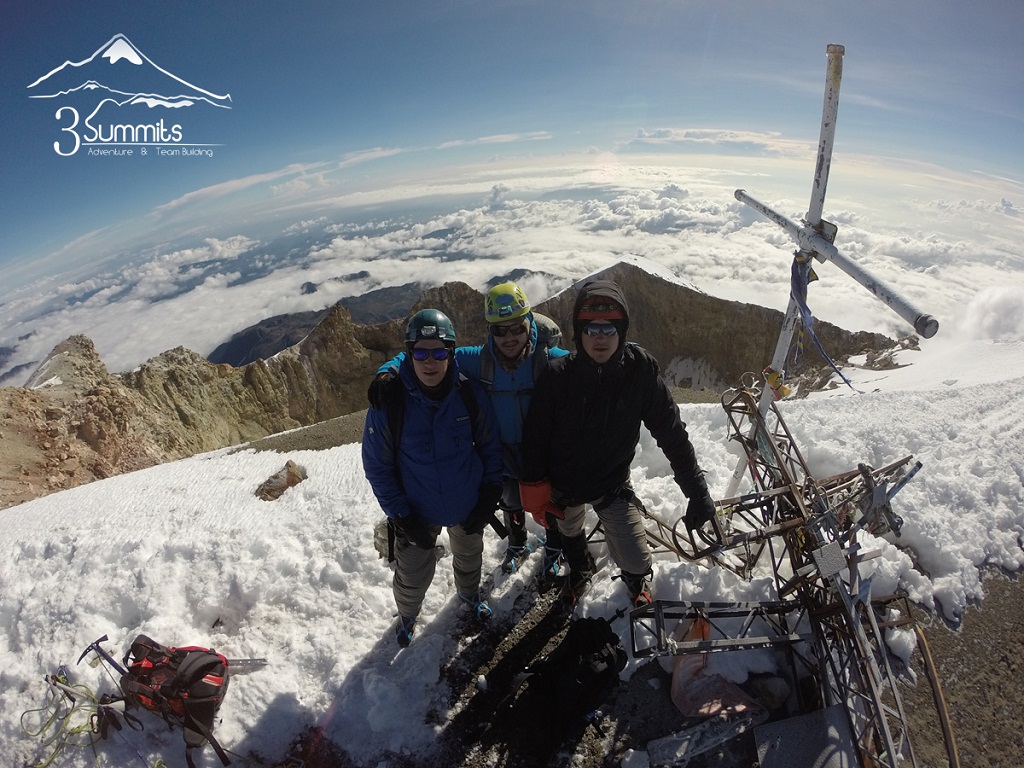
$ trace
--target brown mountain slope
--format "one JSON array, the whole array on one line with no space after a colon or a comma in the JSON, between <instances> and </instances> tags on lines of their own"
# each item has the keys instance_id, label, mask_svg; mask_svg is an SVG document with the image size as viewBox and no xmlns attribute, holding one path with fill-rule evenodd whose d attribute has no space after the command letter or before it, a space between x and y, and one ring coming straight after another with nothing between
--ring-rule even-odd
<instances>
[{"instance_id":1,"label":"brown mountain slope","mask_svg":"<svg viewBox=\"0 0 1024 768\"><path fill-rule=\"evenodd\" d=\"M59 344L35 371L27 387L0 388L0 508L98 479L320 422L364 408L366 385L380 364L402 348L404 318L375 325L354 324L347 309L338 305L299 343L244 366L217 365L182 347L166 351L129 373L109 373L88 337L74 336ZM629 338L642 344L658 358L669 382L677 386L719 390L738 383L743 372L762 370L770 361L782 319L781 313L754 306L720 300L662 279L634 266L619 264L602 274L618 281L630 299L632 316ZM480 344L486 336L481 293L458 281L426 290L409 312L436 306L451 316L463 344ZM852 333L817 322L818 335L835 359L891 347L895 342L878 334ZM572 349L570 315L576 291L572 288L535 307L558 321L566 334L565 347ZM804 369L823 363L814 351L804 362Z\"/></svg>"}]
</instances>

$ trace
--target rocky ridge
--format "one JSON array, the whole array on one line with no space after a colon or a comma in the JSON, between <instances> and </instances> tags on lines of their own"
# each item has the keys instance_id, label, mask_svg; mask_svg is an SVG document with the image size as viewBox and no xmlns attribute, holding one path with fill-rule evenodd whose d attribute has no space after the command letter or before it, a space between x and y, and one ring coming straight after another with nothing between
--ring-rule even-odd
<instances>
[{"instance_id":1,"label":"rocky ridge","mask_svg":"<svg viewBox=\"0 0 1024 768\"><path fill-rule=\"evenodd\" d=\"M25 387L0 387L0 509L98 479L245 442L359 411L364 407L366 385L380 364L401 349L405 317L371 325L354 324L347 308L336 304L302 340L270 356L238 367L210 362L197 353L181 347L165 351L129 373L109 373L89 338L75 335L58 345L38 367ZM717 391L736 385L745 372L760 370L771 357L782 320L781 312L718 299L670 282L628 264L618 264L602 274L618 281L632 301L629 339L641 342L660 362L671 385ZM451 316L463 344L482 343L486 333L481 293L463 283L454 282L425 290L408 314L425 307L438 307ZM835 359L891 348L896 342L878 334L851 333L824 323L815 323L816 332ZM558 321L566 335L564 345L571 348L571 310L576 291L571 288L535 307ZM822 361L814 351L801 365L809 381Z\"/></svg>"}]
</instances>

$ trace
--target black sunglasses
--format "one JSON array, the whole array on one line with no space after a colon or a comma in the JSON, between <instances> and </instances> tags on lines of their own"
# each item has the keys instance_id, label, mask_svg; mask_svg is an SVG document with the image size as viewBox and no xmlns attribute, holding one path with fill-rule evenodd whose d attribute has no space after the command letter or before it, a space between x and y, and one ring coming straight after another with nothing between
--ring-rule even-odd
<instances>
[{"instance_id":1,"label":"black sunglasses","mask_svg":"<svg viewBox=\"0 0 1024 768\"><path fill-rule=\"evenodd\" d=\"M432 349L416 348L412 348L412 356L414 360L422 362L426 360L430 357L437 361L443 361L448 359L451 354L451 350L446 347Z\"/></svg>"},{"instance_id":2,"label":"black sunglasses","mask_svg":"<svg viewBox=\"0 0 1024 768\"><path fill-rule=\"evenodd\" d=\"M527 332L527 327L525 323L521 323L514 326L492 325L490 327L490 333L498 338L506 336L509 332L516 336L521 336Z\"/></svg>"}]
</instances>

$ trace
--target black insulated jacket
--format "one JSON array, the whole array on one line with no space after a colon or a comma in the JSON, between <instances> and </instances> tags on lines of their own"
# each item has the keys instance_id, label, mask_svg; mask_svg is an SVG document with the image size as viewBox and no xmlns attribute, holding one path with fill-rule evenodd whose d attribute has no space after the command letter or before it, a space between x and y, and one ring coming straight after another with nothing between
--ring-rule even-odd
<instances>
[{"instance_id":1,"label":"black insulated jacket","mask_svg":"<svg viewBox=\"0 0 1024 768\"><path fill-rule=\"evenodd\" d=\"M690 439L656 361L645 349L627 342L623 331L615 356L604 365L597 365L582 350L552 361L546 374L537 382L530 410L524 428L524 463L522 481L551 480L554 501L564 506L596 501L626 485L643 423L671 463L675 481L689 499L700 496L708 491ZM628 307L617 286L609 281L597 281L583 286L574 309L574 334L579 338L581 324L575 320L585 299L590 295L611 296L628 312Z\"/></svg>"}]
</instances>

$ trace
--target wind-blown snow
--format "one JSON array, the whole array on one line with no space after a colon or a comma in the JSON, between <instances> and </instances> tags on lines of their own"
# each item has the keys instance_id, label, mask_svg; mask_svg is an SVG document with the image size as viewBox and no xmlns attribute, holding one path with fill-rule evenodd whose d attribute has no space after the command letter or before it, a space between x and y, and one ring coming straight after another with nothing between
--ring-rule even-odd
<instances>
[{"instance_id":1,"label":"wind-blown snow","mask_svg":"<svg viewBox=\"0 0 1024 768\"><path fill-rule=\"evenodd\" d=\"M20 715L46 701L43 677L68 661L73 681L113 693L115 683L99 668L73 664L89 643L107 633L106 648L118 659L138 632L170 645L211 645L230 657L267 657L269 667L233 679L215 731L222 744L243 756L253 749L267 760L277 759L302 727L314 723L369 765L386 749L416 753L427 749L449 714L438 668L453 652L456 613L450 559L440 561L413 645L396 657L391 571L373 548L373 525L382 516L362 472L358 444L289 454L222 450L51 495L4 511L0 563L0 752L14 764L41 759L47 752L21 729ZM983 599L978 569L989 564L1013 570L1024 567L1024 469L1024 432L1018 411L1024 400L1024 341L936 344L900 356L909 366L891 371L847 370L859 392L843 387L780 407L816 477L844 471L863 461L878 467L912 452L924 468L897 496L893 507L906 520L901 539L873 539L882 556L868 562L877 594L903 588L916 600L955 620L970 602ZM731 572L657 556L654 596L672 600L753 600L770 597L766 579L743 582ZM736 461L718 405L685 405L681 409L714 495L722 496ZM181 762L182 736L144 712L145 732L124 732L97 746L105 765L129 766L163 757L171 766ZM634 465L633 482L650 509L674 521L685 503L664 457L645 432ZM488 531L484 570L495 575L491 604L500 616L535 574L537 557L511 578L496 573L503 545ZM586 615L610 615L625 604L625 590L605 567L581 607ZM254 490L289 458L306 468L309 478L272 503L255 498ZM742 681L758 655L717 654L712 661L723 675ZM61 766L95 766L91 749L67 751ZM614 624L630 648L628 623ZM598 562L609 563L602 547Z\"/></svg>"}]
</instances>

